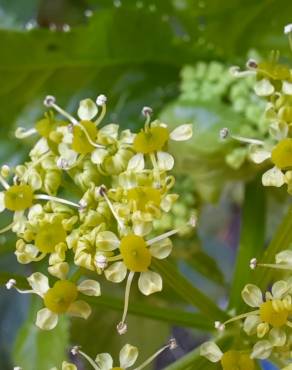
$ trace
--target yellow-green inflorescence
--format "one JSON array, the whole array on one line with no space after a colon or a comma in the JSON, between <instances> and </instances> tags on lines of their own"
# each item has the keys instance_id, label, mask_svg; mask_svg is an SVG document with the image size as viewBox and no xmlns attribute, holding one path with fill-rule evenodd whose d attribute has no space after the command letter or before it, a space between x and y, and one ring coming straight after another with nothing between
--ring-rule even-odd
<instances>
[{"instance_id":1,"label":"yellow-green inflorescence","mask_svg":"<svg viewBox=\"0 0 292 370\"><path fill-rule=\"evenodd\" d=\"M267 61L261 61L249 60L247 63L247 71L242 71L237 67L232 67L232 73L235 77L254 76L254 91L257 96L264 101L266 105L264 113L264 118L267 123L267 129L264 136L262 134L260 139L252 137L245 137L234 135L226 128L221 131L220 137L225 138L229 137L242 143L243 147L247 147L249 152L248 156L250 161L266 169L262 176L262 182L264 186L269 186L280 187L286 184L288 192L292 194L292 132L291 128L292 120L292 69L288 66L279 62L279 55L275 51ZM288 33L291 40L291 29Z\"/></svg>"},{"instance_id":2,"label":"yellow-green inflorescence","mask_svg":"<svg viewBox=\"0 0 292 370\"><path fill-rule=\"evenodd\" d=\"M46 97L44 104L49 109L31 130L17 129L16 136L21 139L35 135L36 141L29 154L29 160L13 169L6 165L1 168L0 179L3 190L0 194L0 209L14 212L12 223L0 231L4 232L11 229L17 236L15 255L19 263L25 264L44 260L48 261L48 272L59 280L50 286L48 278L38 273L27 278L32 290L24 291L37 294L43 299L44 307L38 314L37 325L44 329L52 329L57 323L58 315L65 314L87 318L91 311L86 301L82 301L82 294L100 295L99 284L93 280L83 280L77 284L73 277L78 275L69 272L81 268L104 276L109 282L120 283L126 279L125 302L122 320L117 327L119 334L127 331L126 319L131 285L136 274L139 289L145 296L162 290L162 277L151 269L152 259L165 259L172 251L171 236L181 231L179 227L156 236L155 226L163 216L170 213L179 196L172 191L176 179L168 172L174 167L174 159L167 151L168 140L180 141L187 140L192 137L192 125L185 124L172 130L163 122L151 120L151 109L146 107L143 111L146 121L143 129L137 133L121 129L114 123L102 124L106 111L106 96L100 95L95 102L87 98L80 102L76 118L61 108L52 96ZM11 280L8 288L14 287L21 292ZM194 226L194 219L190 216L189 225Z\"/></svg>"}]
</instances>

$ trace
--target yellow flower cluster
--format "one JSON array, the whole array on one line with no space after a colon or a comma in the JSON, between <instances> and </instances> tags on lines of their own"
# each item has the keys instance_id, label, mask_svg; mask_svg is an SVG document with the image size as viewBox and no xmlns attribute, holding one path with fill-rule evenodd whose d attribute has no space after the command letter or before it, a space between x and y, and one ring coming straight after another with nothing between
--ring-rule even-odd
<instances>
[{"instance_id":1,"label":"yellow flower cluster","mask_svg":"<svg viewBox=\"0 0 292 370\"><path fill-rule=\"evenodd\" d=\"M142 110L146 120L144 127L138 134L127 130L120 130L117 124L102 124L106 111L106 96L100 95L95 102L90 99L80 101L77 119L61 108L52 96L47 96L43 104L50 109L41 120L31 130L17 129L16 134L17 138L36 137L35 145L30 152L28 161L11 169L6 165L1 167L0 181L4 189L0 194L0 211L8 210L14 213L12 223L0 231L12 230L18 237L15 254L19 263L27 264L45 259L48 263L48 272L58 280L51 288L45 275L36 272L27 279L32 290L20 291L12 279L7 284L8 288L15 287L18 291L38 294L43 300L45 308L38 312L36 324L41 328L49 330L56 326L59 315L64 313L85 318L89 316L91 309L85 301L79 299L80 294L97 296L101 294L99 283L93 280L84 280L77 284L80 275L86 275L86 270L101 274L110 282L120 283L126 279L125 300L123 318L116 328L121 335L127 331L126 319L130 290L134 275L138 274L138 288L145 296L162 290L162 277L151 269L152 260L167 258L172 250L171 236L181 230L175 229L160 235L155 235L153 223L169 212L179 195L171 192L176 179L168 173L174 167L174 159L167 151L168 140L183 141L192 137L192 125L186 124L171 131L167 125L157 120L151 122L151 109L146 107ZM190 216L190 224L194 226L195 220ZM68 264L73 258L74 264Z\"/></svg>"}]
</instances>

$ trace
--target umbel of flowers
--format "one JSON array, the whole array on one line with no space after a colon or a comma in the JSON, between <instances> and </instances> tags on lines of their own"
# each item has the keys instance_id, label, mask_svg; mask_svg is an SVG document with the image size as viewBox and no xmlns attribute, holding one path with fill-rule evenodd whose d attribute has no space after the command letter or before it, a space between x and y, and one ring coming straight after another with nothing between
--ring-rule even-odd
<instances>
[{"instance_id":1,"label":"umbel of flowers","mask_svg":"<svg viewBox=\"0 0 292 370\"><path fill-rule=\"evenodd\" d=\"M264 186L271 186L280 187L286 184L289 193L292 193L292 136L291 132L292 112L292 70L286 65L279 63L279 53L273 52L270 59L271 60L259 62L254 60L247 61L247 71L242 71L237 67L232 67L232 74L239 78L253 75L255 78L254 90L257 96L266 102L265 113L265 119L268 124L268 129L265 137L260 139L247 137L243 137L232 134L227 127L221 130L220 135L222 139L232 138L242 143L243 146L248 146L249 152L249 159L256 164L260 164L267 168L262 177L262 182ZM292 30L290 26L285 28L285 32L289 36L290 46L292 46L292 38L291 34Z\"/></svg>"},{"instance_id":2,"label":"umbel of flowers","mask_svg":"<svg viewBox=\"0 0 292 370\"><path fill-rule=\"evenodd\" d=\"M162 290L163 284L161 276L151 268L153 259L163 259L169 256L172 250L171 236L182 230L176 228L161 235L156 235L153 223L169 212L179 195L171 192L176 179L169 173L174 165L174 158L167 152L168 140L181 141L188 140L192 135L192 125L184 124L171 131L165 123L151 120L151 109L146 106L143 110L146 121L140 132L134 133L129 130L120 130L118 125L113 123L104 125L102 122L106 113L106 96L100 95L95 102L90 99L82 100L79 105L76 118L61 108L53 96L47 96L44 103L48 110L32 129L26 130L20 127L16 131L16 136L23 139L32 135L37 139L29 154L29 160L13 169L6 165L1 167L0 180L4 190L0 193L0 210L12 212L12 222L0 232L11 230L17 235L15 254L19 263L26 264L46 260L51 281L43 274L36 272L27 279L31 289L24 291L19 289L13 279L7 283L7 288L16 288L19 292L38 294L45 305L37 314L36 323L40 328L49 330L55 327L60 313L87 318L92 310L82 295L99 296L102 290L97 281L83 279L87 272L95 272L97 276L103 274L108 281L121 284L126 279L125 289L124 312L117 329L121 335L127 331L126 319L131 285L136 275L139 290L146 296ZM190 215L189 225L195 226L195 219Z\"/></svg>"}]
</instances>

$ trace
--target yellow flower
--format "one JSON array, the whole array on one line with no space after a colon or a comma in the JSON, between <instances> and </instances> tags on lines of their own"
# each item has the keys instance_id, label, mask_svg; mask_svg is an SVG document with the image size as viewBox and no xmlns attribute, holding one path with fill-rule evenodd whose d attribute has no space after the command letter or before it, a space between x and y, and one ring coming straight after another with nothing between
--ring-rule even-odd
<instances>
[{"instance_id":1,"label":"yellow flower","mask_svg":"<svg viewBox=\"0 0 292 370\"><path fill-rule=\"evenodd\" d=\"M68 265L64 263L59 265L57 275L59 274L64 279L57 281L51 288L49 285L48 277L38 272L32 274L27 280L32 289L25 291L16 288L14 281L9 284L10 280L6 285L8 289L14 287L21 293L31 293L39 295L43 300L45 307L37 312L36 324L40 329L47 330L51 330L55 328L58 322L58 316L65 313L71 316L79 317L87 319L91 313L91 308L87 302L78 299L79 293L92 296L100 296L100 288L99 283L93 280L84 280L78 285L69 280L65 279L68 271Z\"/></svg>"},{"instance_id":2,"label":"yellow flower","mask_svg":"<svg viewBox=\"0 0 292 370\"><path fill-rule=\"evenodd\" d=\"M250 354L244 351L230 350L224 353L219 348L216 343L210 341L203 343L200 347L200 355L207 358L210 361L214 363L220 362L223 370L235 370L233 369L242 370L254 370L256 365L254 360L250 356Z\"/></svg>"}]
</instances>

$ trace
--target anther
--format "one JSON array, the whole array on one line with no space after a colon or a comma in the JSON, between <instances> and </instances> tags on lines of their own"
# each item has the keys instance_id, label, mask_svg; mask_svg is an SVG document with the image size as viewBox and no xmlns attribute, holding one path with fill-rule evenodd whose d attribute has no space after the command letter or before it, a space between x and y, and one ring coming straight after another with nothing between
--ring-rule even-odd
<instances>
[{"instance_id":1,"label":"anther","mask_svg":"<svg viewBox=\"0 0 292 370\"><path fill-rule=\"evenodd\" d=\"M16 284L16 280L14 279L9 279L7 283L6 284L6 289L11 290Z\"/></svg>"},{"instance_id":2,"label":"anther","mask_svg":"<svg viewBox=\"0 0 292 370\"><path fill-rule=\"evenodd\" d=\"M70 32L71 30L71 28L69 24L64 24L62 27L63 32Z\"/></svg>"},{"instance_id":3,"label":"anther","mask_svg":"<svg viewBox=\"0 0 292 370\"><path fill-rule=\"evenodd\" d=\"M98 254L95 259L95 263L97 267L103 270L107 267L108 263L107 261L107 257L106 256L102 254Z\"/></svg>"},{"instance_id":4,"label":"anther","mask_svg":"<svg viewBox=\"0 0 292 370\"><path fill-rule=\"evenodd\" d=\"M172 350L176 349L178 346L175 338L171 338L169 341L169 349Z\"/></svg>"},{"instance_id":5,"label":"anther","mask_svg":"<svg viewBox=\"0 0 292 370\"><path fill-rule=\"evenodd\" d=\"M88 205L86 201L83 199L82 198L79 202L79 210L80 212L84 212Z\"/></svg>"},{"instance_id":6,"label":"anther","mask_svg":"<svg viewBox=\"0 0 292 370\"><path fill-rule=\"evenodd\" d=\"M247 68L252 69L256 69L258 66L258 62L257 64L256 60L252 59L249 59L246 64Z\"/></svg>"},{"instance_id":7,"label":"anther","mask_svg":"<svg viewBox=\"0 0 292 370\"><path fill-rule=\"evenodd\" d=\"M292 32L292 23L288 24L284 27L284 34L290 34L288 33Z\"/></svg>"},{"instance_id":8,"label":"anther","mask_svg":"<svg viewBox=\"0 0 292 370\"><path fill-rule=\"evenodd\" d=\"M86 9L84 13L85 16L89 18L93 16L93 11L90 9Z\"/></svg>"},{"instance_id":9,"label":"anther","mask_svg":"<svg viewBox=\"0 0 292 370\"><path fill-rule=\"evenodd\" d=\"M73 354L74 356L79 354L79 349L80 351L81 346L73 346L70 352L71 352L72 356Z\"/></svg>"},{"instance_id":10,"label":"anther","mask_svg":"<svg viewBox=\"0 0 292 370\"><path fill-rule=\"evenodd\" d=\"M52 107L56 102L56 98L54 96L48 95L44 100L44 102L43 102L46 107Z\"/></svg>"},{"instance_id":11,"label":"anther","mask_svg":"<svg viewBox=\"0 0 292 370\"><path fill-rule=\"evenodd\" d=\"M255 270L257 266L257 259L256 258L252 258L250 261L249 265L250 267L250 269Z\"/></svg>"},{"instance_id":12,"label":"anther","mask_svg":"<svg viewBox=\"0 0 292 370\"><path fill-rule=\"evenodd\" d=\"M99 106L101 106L105 104L106 104L107 100L107 97L103 94L102 94L98 96L96 100L96 104Z\"/></svg>"},{"instance_id":13,"label":"anther","mask_svg":"<svg viewBox=\"0 0 292 370\"><path fill-rule=\"evenodd\" d=\"M227 138L229 136L230 132L228 128L222 128L219 133L220 140L221 138L222 140Z\"/></svg>"},{"instance_id":14,"label":"anther","mask_svg":"<svg viewBox=\"0 0 292 370\"><path fill-rule=\"evenodd\" d=\"M123 335L127 332L127 324L124 322L120 322L117 326L117 330L118 334Z\"/></svg>"},{"instance_id":15,"label":"anther","mask_svg":"<svg viewBox=\"0 0 292 370\"><path fill-rule=\"evenodd\" d=\"M14 367L13 370L22 370L22 368L17 366L18 367Z\"/></svg>"},{"instance_id":16,"label":"anther","mask_svg":"<svg viewBox=\"0 0 292 370\"><path fill-rule=\"evenodd\" d=\"M98 189L99 194L103 197L106 195L107 190L105 186L103 185L101 185Z\"/></svg>"},{"instance_id":17,"label":"anther","mask_svg":"<svg viewBox=\"0 0 292 370\"><path fill-rule=\"evenodd\" d=\"M152 108L147 106L145 106L144 108L143 106L142 113L145 117L150 116L153 112Z\"/></svg>"},{"instance_id":18,"label":"anther","mask_svg":"<svg viewBox=\"0 0 292 370\"><path fill-rule=\"evenodd\" d=\"M225 326L224 323L219 322L221 321L215 321L214 325L215 329L216 329L221 332L225 330Z\"/></svg>"}]
</instances>

